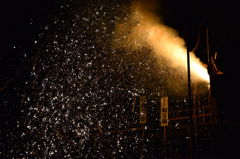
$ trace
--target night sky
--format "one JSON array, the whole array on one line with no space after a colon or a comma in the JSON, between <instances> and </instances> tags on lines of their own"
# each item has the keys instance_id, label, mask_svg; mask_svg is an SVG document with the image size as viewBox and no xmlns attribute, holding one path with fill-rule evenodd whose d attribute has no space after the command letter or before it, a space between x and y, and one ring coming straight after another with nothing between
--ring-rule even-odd
<instances>
[{"instance_id":1,"label":"night sky","mask_svg":"<svg viewBox=\"0 0 240 159\"><path fill-rule=\"evenodd\" d=\"M25 98L25 94L31 93L31 89L29 89L25 82L31 80L31 74L36 57L40 56L37 49L43 45L48 45L47 37L53 37L54 32L61 29L59 25L55 25L56 17L61 20L61 16L64 20L74 15L74 10L77 6L78 11L84 10L88 6L87 1L81 0L75 0L71 1L63 0L34 0L36 1L26 0L22 1L16 0L10 0L6 1L2 1L0 12L1 17L0 22L0 37L1 41L0 62L0 124L1 128L0 133L1 146L8 141L4 140L6 133L11 133L17 137L19 136L14 132L18 122L25 114L21 111L27 109L22 103L22 99ZM185 39L188 33L190 43L189 44L190 49L193 49L198 39L202 41L198 48L197 55L203 62L207 63L207 54L201 51L206 48L205 43L205 29L209 29L210 52L218 51L217 63L218 69L225 73L215 81L215 90L217 101L221 110L225 112L224 119L239 123L239 113L235 110L239 110L238 95L239 77L237 77L239 72L238 60L239 48L239 14L240 8L236 1L230 0L226 1L210 0L199 0L195 1L187 0L182 1L176 0L162 0L160 3L160 10L156 12L163 20L165 24L170 26L177 30L180 36ZM70 11L66 6L70 5ZM108 3L106 0L104 3Z\"/></svg>"}]
</instances>

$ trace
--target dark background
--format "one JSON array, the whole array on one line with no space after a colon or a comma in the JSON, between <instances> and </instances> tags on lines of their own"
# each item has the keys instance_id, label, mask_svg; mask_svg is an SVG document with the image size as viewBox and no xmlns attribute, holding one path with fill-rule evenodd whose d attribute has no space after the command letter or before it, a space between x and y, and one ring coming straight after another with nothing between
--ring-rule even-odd
<instances>
[{"instance_id":1,"label":"dark background","mask_svg":"<svg viewBox=\"0 0 240 159\"><path fill-rule=\"evenodd\" d=\"M191 50L194 47L199 35L203 40L206 28L209 29L210 52L218 51L217 66L224 74L214 82L217 102L220 108L224 113L223 120L227 120L237 125L240 121L239 116L238 90L239 82L238 72L239 36L239 7L237 1L230 0L226 1L210 0L198 0L194 1L186 0L181 1L177 0L165 0L160 2L163 5L161 15L163 15L165 23L179 31L180 36L184 38L188 35L189 39L189 46ZM28 79L31 69L30 65L33 61L34 52L31 52L35 46L34 42L42 31L46 24L59 14L59 9L63 2L55 0L25 0L21 1L17 0L0 1L1 5L0 13L1 17L0 22L0 44L1 48L0 53L0 121L1 131L10 130L16 127L16 122L21 116L21 103L20 103L24 88L24 82ZM236 126L233 130L222 136L229 142L238 138L238 126ZM205 62L207 62L206 53L198 53L198 56ZM228 144L235 144L238 142L231 142ZM229 135L233 137L228 140Z\"/></svg>"},{"instance_id":2,"label":"dark background","mask_svg":"<svg viewBox=\"0 0 240 159\"><path fill-rule=\"evenodd\" d=\"M12 129L16 127L16 121L22 116L21 111L22 107L20 102L23 94L25 80L26 82L28 78L31 70L32 57L35 55L32 51L34 47L34 42L40 32L45 24L57 13L58 3L55 1L50 1L46 0L40 1L35 1L25 0L23 1L11 0L9 1L1 1L0 7L1 5L0 14L1 18L0 33L0 45L1 47L0 56L0 120L1 130Z\"/></svg>"}]
</instances>

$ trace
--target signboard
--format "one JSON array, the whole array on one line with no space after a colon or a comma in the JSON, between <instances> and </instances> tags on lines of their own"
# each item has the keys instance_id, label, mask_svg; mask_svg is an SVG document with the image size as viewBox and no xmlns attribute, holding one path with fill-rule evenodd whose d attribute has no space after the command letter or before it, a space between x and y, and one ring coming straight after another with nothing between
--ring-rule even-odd
<instances>
[{"instance_id":1,"label":"signboard","mask_svg":"<svg viewBox=\"0 0 240 159\"><path fill-rule=\"evenodd\" d=\"M146 104L145 106L146 101L146 97L145 96L141 96L140 99L140 124L145 124L146 122Z\"/></svg>"},{"instance_id":2,"label":"signboard","mask_svg":"<svg viewBox=\"0 0 240 159\"><path fill-rule=\"evenodd\" d=\"M161 126L168 126L168 97L166 96L164 97L162 97L161 100L161 106L160 111L161 109L160 113L161 119Z\"/></svg>"}]
</instances>

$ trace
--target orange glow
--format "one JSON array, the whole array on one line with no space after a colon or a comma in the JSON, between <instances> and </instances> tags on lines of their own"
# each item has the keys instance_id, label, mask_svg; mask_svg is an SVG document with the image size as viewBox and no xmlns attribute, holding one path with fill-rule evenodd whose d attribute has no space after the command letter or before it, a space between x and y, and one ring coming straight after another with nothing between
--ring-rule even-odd
<instances>
[{"instance_id":1,"label":"orange glow","mask_svg":"<svg viewBox=\"0 0 240 159\"><path fill-rule=\"evenodd\" d=\"M187 69L187 53L184 40L178 36L177 32L171 28L159 22L159 20L152 14L148 11L144 10L139 4L133 4L132 9L132 14L130 18L123 23L116 24L116 28L117 34L115 35L119 38L122 34L124 39L120 39L119 41L115 41L115 45L119 47L125 47L129 49L135 50L139 50L143 47L148 47L152 49L156 56L160 61L162 57L166 58L171 62L171 66L176 67L182 66L181 68ZM194 53L190 52L190 68L193 79L198 80L205 81L209 83L209 77L207 69L203 63L196 57Z\"/></svg>"}]
</instances>

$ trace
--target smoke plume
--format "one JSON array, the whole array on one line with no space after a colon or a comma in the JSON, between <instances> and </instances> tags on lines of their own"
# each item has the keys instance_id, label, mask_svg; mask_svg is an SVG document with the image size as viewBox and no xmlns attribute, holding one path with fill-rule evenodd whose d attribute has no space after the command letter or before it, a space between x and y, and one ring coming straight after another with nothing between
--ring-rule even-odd
<instances>
[{"instance_id":1,"label":"smoke plume","mask_svg":"<svg viewBox=\"0 0 240 159\"><path fill-rule=\"evenodd\" d=\"M153 51L155 56L159 59L160 63L163 57L169 61L169 65L173 67L177 67L187 69L187 53L184 40L181 38L175 30L163 24L160 20L154 13L157 9L157 4L152 0L147 3L140 0L132 3L130 16L127 19L116 24L116 32L113 44L114 47L120 48L124 48L131 51L136 51L140 50L145 47L149 48ZM209 76L206 68L204 64L197 58L192 51L190 54L190 64L191 72L193 79L209 82Z\"/></svg>"}]
</instances>

